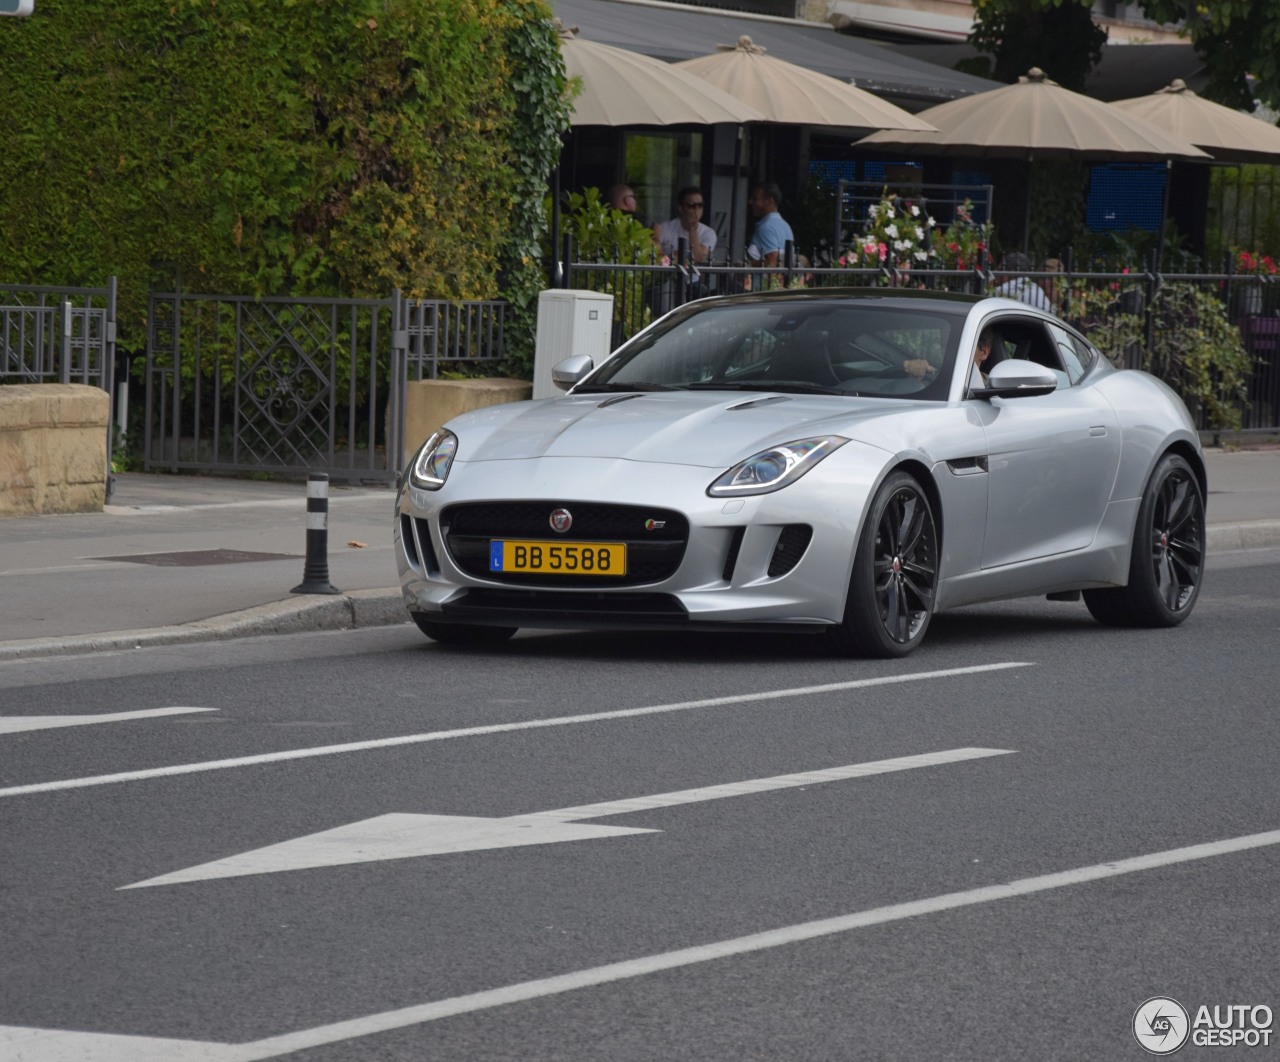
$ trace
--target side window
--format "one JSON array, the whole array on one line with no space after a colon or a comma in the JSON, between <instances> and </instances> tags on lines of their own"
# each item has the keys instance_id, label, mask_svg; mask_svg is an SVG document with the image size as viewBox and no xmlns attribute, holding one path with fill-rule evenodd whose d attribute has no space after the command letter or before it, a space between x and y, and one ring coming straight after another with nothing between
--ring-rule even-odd
<instances>
[{"instance_id":1,"label":"side window","mask_svg":"<svg viewBox=\"0 0 1280 1062\"><path fill-rule=\"evenodd\" d=\"M1083 376L1092 358L1089 349L1073 335L1056 325L1048 325L1071 384L1078 382Z\"/></svg>"}]
</instances>

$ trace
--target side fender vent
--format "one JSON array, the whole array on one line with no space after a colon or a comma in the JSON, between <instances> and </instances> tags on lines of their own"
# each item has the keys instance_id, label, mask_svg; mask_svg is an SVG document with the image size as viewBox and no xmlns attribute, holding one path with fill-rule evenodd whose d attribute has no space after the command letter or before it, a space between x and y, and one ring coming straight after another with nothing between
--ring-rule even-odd
<instances>
[{"instance_id":1,"label":"side fender vent","mask_svg":"<svg viewBox=\"0 0 1280 1062\"><path fill-rule=\"evenodd\" d=\"M771 558L767 573L769 577L777 577L787 574L799 563L812 538L813 530L810 525L787 525L782 529Z\"/></svg>"},{"instance_id":2,"label":"side fender vent","mask_svg":"<svg viewBox=\"0 0 1280 1062\"><path fill-rule=\"evenodd\" d=\"M734 530L730 543L723 571L723 580L731 583L735 569L745 532L745 527L739 527Z\"/></svg>"}]
</instances>

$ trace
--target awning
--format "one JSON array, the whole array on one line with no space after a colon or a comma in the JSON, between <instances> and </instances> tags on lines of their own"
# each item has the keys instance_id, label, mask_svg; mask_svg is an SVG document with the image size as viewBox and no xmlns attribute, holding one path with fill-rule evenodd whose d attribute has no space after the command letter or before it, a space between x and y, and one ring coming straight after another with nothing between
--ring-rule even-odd
<instances>
[{"instance_id":1,"label":"awning","mask_svg":"<svg viewBox=\"0 0 1280 1062\"><path fill-rule=\"evenodd\" d=\"M719 44L732 44L745 34L767 49L770 55L849 82L862 89L893 100L930 105L997 88L1000 84L901 55L872 42L838 33L828 24L743 14L717 9L697 8L655 0L551 0L555 14L568 26L577 26L584 39L640 52L672 63L713 53Z\"/></svg>"}]
</instances>

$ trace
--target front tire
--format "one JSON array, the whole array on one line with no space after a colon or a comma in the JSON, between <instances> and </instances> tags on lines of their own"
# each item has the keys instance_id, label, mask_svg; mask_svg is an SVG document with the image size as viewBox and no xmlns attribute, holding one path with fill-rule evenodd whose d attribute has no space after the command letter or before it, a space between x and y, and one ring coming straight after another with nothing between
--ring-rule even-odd
<instances>
[{"instance_id":1,"label":"front tire","mask_svg":"<svg viewBox=\"0 0 1280 1062\"><path fill-rule=\"evenodd\" d=\"M1206 529L1204 500L1197 477L1188 462L1177 454L1167 454L1158 464L1143 494L1135 527L1128 584L1124 587L1085 591L1083 596L1090 613L1103 625L1119 627L1172 627L1186 620L1197 600L1203 574Z\"/></svg>"},{"instance_id":2,"label":"front tire","mask_svg":"<svg viewBox=\"0 0 1280 1062\"><path fill-rule=\"evenodd\" d=\"M496 646L510 639L516 632L518 628L445 623L431 619L420 613L415 612L410 614L422 633L432 640L445 645L474 648L480 648Z\"/></svg>"},{"instance_id":3,"label":"front tire","mask_svg":"<svg viewBox=\"0 0 1280 1062\"><path fill-rule=\"evenodd\" d=\"M885 658L905 656L921 643L932 615L936 597L939 553L936 527L930 504L918 481L903 471L891 474L874 496L858 545L842 623L828 632L833 648L844 655Z\"/></svg>"}]
</instances>

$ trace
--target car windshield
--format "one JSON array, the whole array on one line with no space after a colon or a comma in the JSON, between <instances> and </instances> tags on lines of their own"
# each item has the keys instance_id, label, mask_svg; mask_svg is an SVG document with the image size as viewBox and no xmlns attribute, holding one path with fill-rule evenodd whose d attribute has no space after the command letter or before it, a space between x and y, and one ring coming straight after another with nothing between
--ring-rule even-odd
<instances>
[{"instance_id":1,"label":"car windshield","mask_svg":"<svg viewBox=\"0 0 1280 1062\"><path fill-rule=\"evenodd\" d=\"M946 399L965 308L921 300L860 298L792 300L765 299L693 306L668 318L623 347L576 389L576 393L685 389L755 391L901 397L926 400Z\"/></svg>"}]
</instances>

